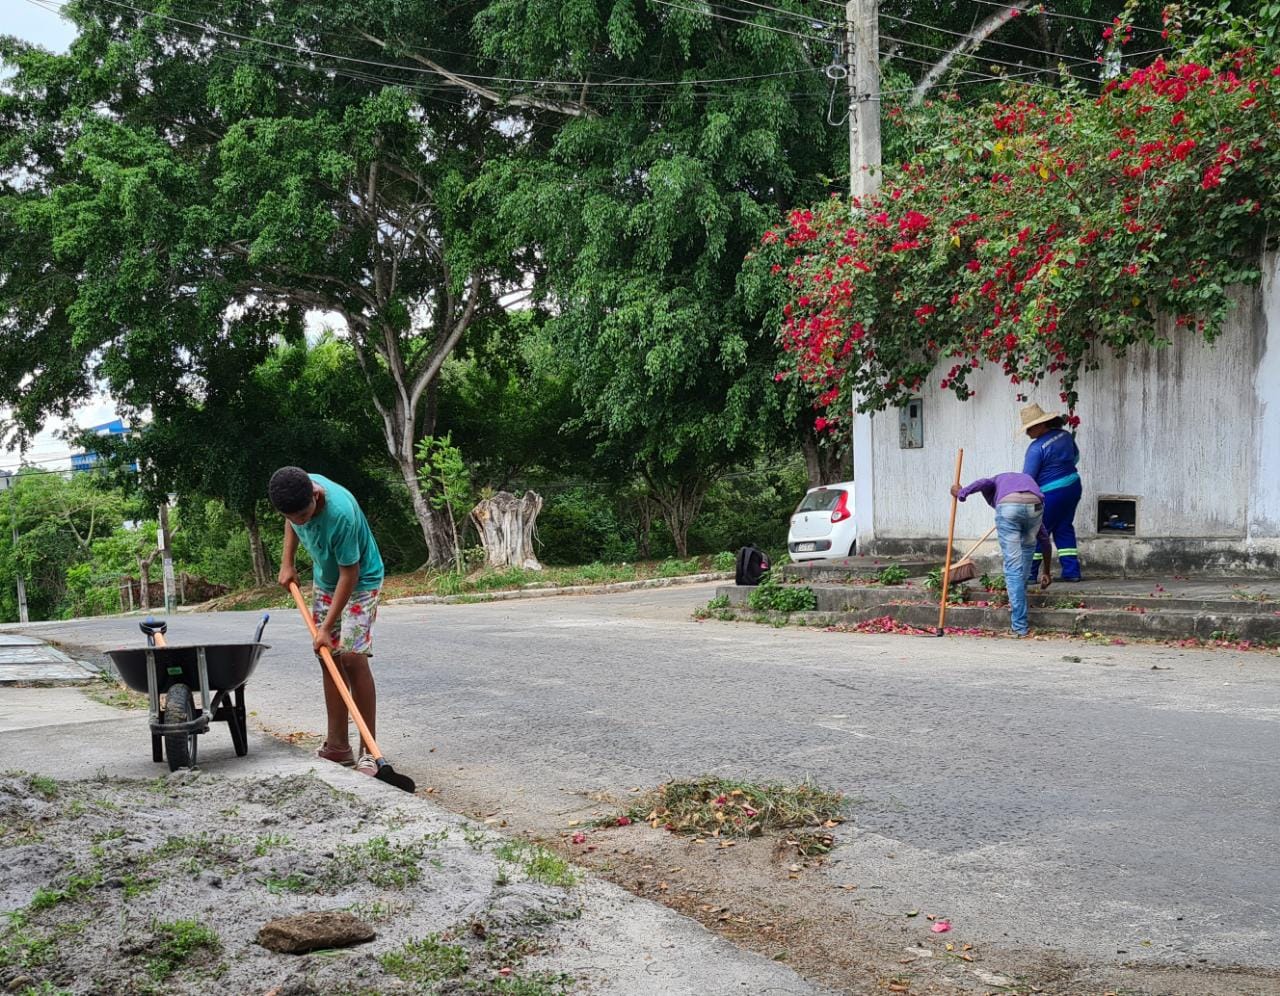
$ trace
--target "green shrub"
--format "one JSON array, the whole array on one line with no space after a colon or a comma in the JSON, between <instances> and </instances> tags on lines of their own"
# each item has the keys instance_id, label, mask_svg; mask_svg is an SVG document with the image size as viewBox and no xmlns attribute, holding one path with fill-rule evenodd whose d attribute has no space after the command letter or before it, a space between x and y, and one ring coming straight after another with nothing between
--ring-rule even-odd
<instances>
[{"instance_id":1,"label":"green shrub","mask_svg":"<svg viewBox=\"0 0 1280 996\"><path fill-rule=\"evenodd\" d=\"M772 611L788 613L800 611L811 611L817 608L816 596L812 589L806 586L780 584L771 571L750 594L748 600L749 606L756 611Z\"/></svg>"},{"instance_id":2,"label":"green shrub","mask_svg":"<svg viewBox=\"0 0 1280 996\"><path fill-rule=\"evenodd\" d=\"M715 572L733 572L736 568L736 554L728 551L724 551L715 555L712 562L712 567Z\"/></svg>"},{"instance_id":3,"label":"green shrub","mask_svg":"<svg viewBox=\"0 0 1280 996\"><path fill-rule=\"evenodd\" d=\"M887 586L895 586L903 583L909 576L908 572L899 565L888 565L880 570L876 576L877 583Z\"/></svg>"}]
</instances>

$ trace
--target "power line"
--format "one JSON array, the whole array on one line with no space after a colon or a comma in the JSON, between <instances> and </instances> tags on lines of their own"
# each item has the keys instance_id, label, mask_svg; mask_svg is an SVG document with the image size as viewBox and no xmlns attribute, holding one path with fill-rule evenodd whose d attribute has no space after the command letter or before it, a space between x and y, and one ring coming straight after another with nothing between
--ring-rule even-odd
<instances>
[{"instance_id":1,"label":"power line","mask_svg":"<svg viewBox=\"0 0 1280 996\"><path fill-rule=\"evenodd\" d=\"M996 45L1051 57L1061 61L1082 64L1090 64L1094 62L1094 57L1068 56L1046 50L997 39L993 36L988 36L979 45ZM960 38L970 38L970 34L888 14L881 14L882 18ZM1169 51L1169 46L1125 54L1129 59Z\"/></svg>"},{"instance_id":2,"label":"power line","mask_svg":"<svg viewBox=\"0 0 1280 996\"><path fill-rule=\"evenodd\" d=\"M247 43L267 46L301 55L316 56L354 64L436 77L441 75L439 70L340 55L303 45L291 45L224 30L201 22L189 21L137 6L124 0L102 0L109 5ZM570 87L642 87L699 85L796 75L813 70L806 69L742 76L686 80L605 81L561 80L496 76L448 70L453 76L470 81ZM817 39L776 28L768 29L812 40ZM770 27L742 21L752 27ZM45 0L61 4L66 0ZM33 4L37 0L26 0ZM678 6L667 2L668 6Z\"/></svg>"},{"instance_id":3,"label":"power line","mask_svg":"<svg viewBox=\"0 0 1280 996\"><path fill-rule=\"evenodd\" d=\"M1108 26L1113 26L1115 22L1078 15L1070 15L1053 11L1042 5L1042 14L1047 18L1056 18L1067 20L1098 24ZM995 7L1009 8L1010 4L998 2L998 0L975 0L975 2ZM1134 31L1141 31L1153 34L1161 34L1161 30L1134 25L1129 25Z\"/></svg>"},{"instance_id":4,"label":"power line","mask_svg":"<svg viewBox=\"0 0 1280 996\"><path fill-rule=\"evenodd\" d=\"M750 21L742 20L717 13L709 4L707 10L689 7L663 0L652 0L654 2L686 12L756 28L772 31L776 33L826 45L831 43L831 39L807 34L802 34L782 28Z\"/></svg>"},{"instance_id":5,"label":"power line","mask_svg":"<svg viewBox=\"0 0 1280 996\"><path fill-rule=\"evenodd\" d=\"M899 44L912 46L945 54L949 54L953 50L918 42L906 40L885 34L880 34L881 39ZM1023 70L1029 68L1025 62L1017 63L969 53L963 53L967 57L973 58L983 62ZM1070 73L1061 74L1079 82L1092 84L1098 81L1083 77L1078 77ZM1040 71L1053 71L1047 69L1043 69ZM921 62L925 65L933 64Z\"/></svg>"}]
</instances>

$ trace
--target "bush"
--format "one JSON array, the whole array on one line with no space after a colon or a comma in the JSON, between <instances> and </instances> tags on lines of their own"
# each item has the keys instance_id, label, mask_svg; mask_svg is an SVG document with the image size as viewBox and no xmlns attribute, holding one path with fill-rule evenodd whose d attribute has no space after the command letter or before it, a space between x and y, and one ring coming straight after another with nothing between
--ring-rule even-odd
<instances>
[{"instance_id":1,"label":"bush","mask_svg":"<svg viewBox=\"0 0 1280 996\"><path fill-rule=\"evenodd\" d=\"M712 562L712 569L717 572L734 572L736 569L736 555L731 552L725 551L715 555Z\"/></svg>"},{"instance_id":2,"label":"bush","mask_svg":"<svg viewBox=\"0 0 1280 996\"><path fill-rule=\"evenodd\" d=\"M758 611L774 611L788 613L799 611L811 611L817 608L816 595L810 587L781 585L771 571L750 594L748 601L751 608Z\"/></svg>"},{"instance_id":3,"label":"bush","mask_svg":"<svg viewBox=\"0 0 1280 996\"><path fill-rule=\"evenodd\" d=\"M887 586L893 586L901 584L909 577L908 573L905 569L898 565L888 565L880 570L876 576L876 581L881 584Z\"/></svg>"}]
</instances>

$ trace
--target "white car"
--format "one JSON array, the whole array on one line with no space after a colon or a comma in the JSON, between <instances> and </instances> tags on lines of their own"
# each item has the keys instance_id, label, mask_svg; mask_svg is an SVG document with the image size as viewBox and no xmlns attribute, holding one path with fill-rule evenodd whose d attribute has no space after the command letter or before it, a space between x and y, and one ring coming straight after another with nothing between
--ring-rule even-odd
<instances>
[{"instance_id":1,"label":"white car","mask_svg":"<svg viewBox=\"0 0 1280 996\"><path fill-rule=\"evenodd\" d=\"M809 489L791 517L788 538L789 557L793 562L849 556L856 554L856 527L854 519L854 482L841 482Z\"/></svg>"}]
</instances>

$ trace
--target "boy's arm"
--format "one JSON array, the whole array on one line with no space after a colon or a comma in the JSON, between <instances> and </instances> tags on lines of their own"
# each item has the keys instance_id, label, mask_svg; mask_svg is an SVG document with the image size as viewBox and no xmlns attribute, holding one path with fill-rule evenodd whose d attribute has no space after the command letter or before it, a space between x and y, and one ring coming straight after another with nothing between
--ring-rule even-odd
<instances>
[{"instance_id":1,"label":"boy's arm","mask_svg":"<svg viewBox=\"0 0 1280 996\"><path fill-rule=\"evenodd\" d=\"M278 581L283 587L288 588L290 584L298 584L299 581L295 565L295 557L298 544L298 538L289 521L285 520L283 549L282 553L280 570L278 576Z\"/></svg>"}]
</instances>

